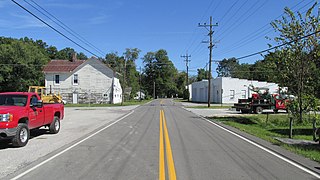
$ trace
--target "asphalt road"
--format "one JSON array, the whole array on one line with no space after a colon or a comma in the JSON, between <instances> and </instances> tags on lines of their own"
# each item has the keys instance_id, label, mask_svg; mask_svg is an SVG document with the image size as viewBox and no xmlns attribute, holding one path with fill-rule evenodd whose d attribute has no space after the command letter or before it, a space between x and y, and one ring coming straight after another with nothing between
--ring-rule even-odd
<instances>
[{"instance_id":1,"label":"asphalt road","mask_svg":"<svg viewBox=\"0 0 320 180\"><path fill-rule=\"evenodd\" d=\"M320 177L308 171L289 161L269 152L253 143L225 130L218 125L213 124L186 110L171 100L157 100L137 108L130 114L101 128L97 133L76 142L68 147L64 147L22 168L7 178L36 179L138 179L175 179L202 179L206 180L211 179L303 179L316 179Z\"/></svg>"}]
</instances>

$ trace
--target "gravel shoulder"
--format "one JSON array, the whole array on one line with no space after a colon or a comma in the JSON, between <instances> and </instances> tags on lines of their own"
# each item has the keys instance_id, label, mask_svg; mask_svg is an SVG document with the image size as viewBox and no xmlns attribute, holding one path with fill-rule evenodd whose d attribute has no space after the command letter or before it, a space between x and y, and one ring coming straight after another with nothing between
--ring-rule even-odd
<instances>
[{"instance_id":1,"label":"gravel shoulder","mask_svg":"<svg viewBox=\"0 0 320 180\"><path fill-rule=\"evenodd\" d=\"M42 157L43 157L67 145L76 141L80 138L89 134L100 128L109 124L130 112L138 106L127 106L123 107L81 107L65 108L65 116L61 123L61 131L57 134L49 134L44 128L31 132L31 138L26 146L21 148L14 148L9 144L4 141L0 141L0 157L1 161L0 168L0 179L1 179L8 175L13 173L23 167L28 165Z\"/></svg>"}]
</instances>

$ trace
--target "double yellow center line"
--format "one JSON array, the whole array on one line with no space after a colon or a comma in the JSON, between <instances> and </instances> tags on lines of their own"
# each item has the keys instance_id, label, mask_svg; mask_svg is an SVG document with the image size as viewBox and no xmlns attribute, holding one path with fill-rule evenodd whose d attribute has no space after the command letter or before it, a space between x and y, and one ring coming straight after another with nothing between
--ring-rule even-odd
<instances>
[{"instance_id":1,"label":"double yellow center line","mask_svg":"<svg viewBox=\"0 0 320 180\"><path fill-rule=\"evenodd\" d=\"M165 159L164 147L165 145L167 162L168 174L169 180L176 180L176 175L174 163L173 159L171 146L170 144L170 140L167 127L166 125L166 121L163 110L160 110L160 129L159 148L159 180L164 180L166 179L165 166Z\"/></svg>"}]
</instances>

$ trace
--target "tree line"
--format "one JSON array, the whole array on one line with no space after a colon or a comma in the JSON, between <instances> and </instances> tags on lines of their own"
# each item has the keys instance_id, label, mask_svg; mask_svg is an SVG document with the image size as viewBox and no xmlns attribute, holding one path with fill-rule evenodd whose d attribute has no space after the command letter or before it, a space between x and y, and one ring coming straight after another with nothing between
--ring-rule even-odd
<instances>
[{"instance_id":1,"label":"tree line","mask_svg":"<svg viewBox=\"0 0 320 180\"><path fill-rule=\"evenodd\" d=\"M34 40L30 38L24 37L26 38L17 39L4 37L0 37L0 92L17 91L27 91L30 85L44 85L44 75L42 71L44 66L48 63L50 59L62 59L64 60L72 58L72 54L76 53L78 58L79 59L87 59L87 56L83 53L77 53L74 49L70 48L65 48L59 51L58 51L56 47L47 45L47 43L41 40Z\"/></svg>"},{"instance_id":2,"label":"tree line","mask_svg":"<svg viewBox=\"0 0 320 180\"><path fill-rule=\"evenodd\" d=\"M104 63L115 71L124 89L129 88L131 89L130 94L125 97L128 99L133 98L140 89L149 97L157 96L158 97L181 97L186 96L185 86L186 84L186 72L178 72L165 50L161 49L155 52L147 52L142 58L145 66L140 69L137 69L136 60L139 59L141 51L137 48L128 48L120 55L116 52L106 54L105 58L98 58ZM77 59L84 60L89 58L82 52L78 53L72 48L68 47L58 50L55 46L49 45L45 42L41 40L36 40L26 37L18 39L5 37L0 37L0 92L17 91L27 91L29 86L34 85L44 85L44 79L43 68L51 59L66 60L71 60L73 54L77 54Z\"/></svg>"},{"instance_id":3,"label":"tree line","mask_svg":"<svg viewBox=\"0 0 320 180\"><path fill-rule=\"evenodd\" d=\"M139 57L141 51L137 48L127 48L124 53L120 55L116 52L108 53L103 61L119 73L119 77L121 84L125 87L132 87L131 93L128 98L135 96L136 92L140 91L140 88L149 98L154 97L180 97L187 96L185 88L186 84L186 72L178 72L173 63L170 59L166 50L162 49L154 52L147 52L142 58L144 65L145 66L137 68L135 62Z\"/></svg>"}]
</instances>

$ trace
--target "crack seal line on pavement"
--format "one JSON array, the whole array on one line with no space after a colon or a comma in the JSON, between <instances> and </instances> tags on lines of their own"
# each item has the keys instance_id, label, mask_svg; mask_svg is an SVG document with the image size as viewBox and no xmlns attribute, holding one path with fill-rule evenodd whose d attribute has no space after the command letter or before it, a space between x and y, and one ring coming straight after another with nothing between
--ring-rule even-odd
<instances>
[{"instance_id":1,"label":"crack seal line on pavement","mask_svg":"<svg viewBox=\"0 0 320 180\"><path fill-rule=\"evenodd\" d=\"M216 123L211 121L200 115L197 115L201 118L208 122L225 131L255 146L266 152L267 152L272 155L288 163L305 172L319 179L320 179L320 175L317 173L307 168L302 165L291 160L269 149L264 147L263 146L256 143L255 142L248 139L226 128L221 126Z\"/></svg>"},{"instance_id":2,"label":"crack seal line on pavement","mask_svg":"<svg viewBox=\"0 0 320 180\"><path fill-rule=\"evenodd\" d=\"M96 135L102 131L112 126L122 120L131 115L134 111L133 109L132 111L119 119L115 121L103 128L94 133L87 137L83 139L69 147L58 153L42 162L27 170L11 179L12 180L16 180L33 171L43 165L59 156L73 148L78 145L87 140Z\"/></svg>"}]
</instances>

